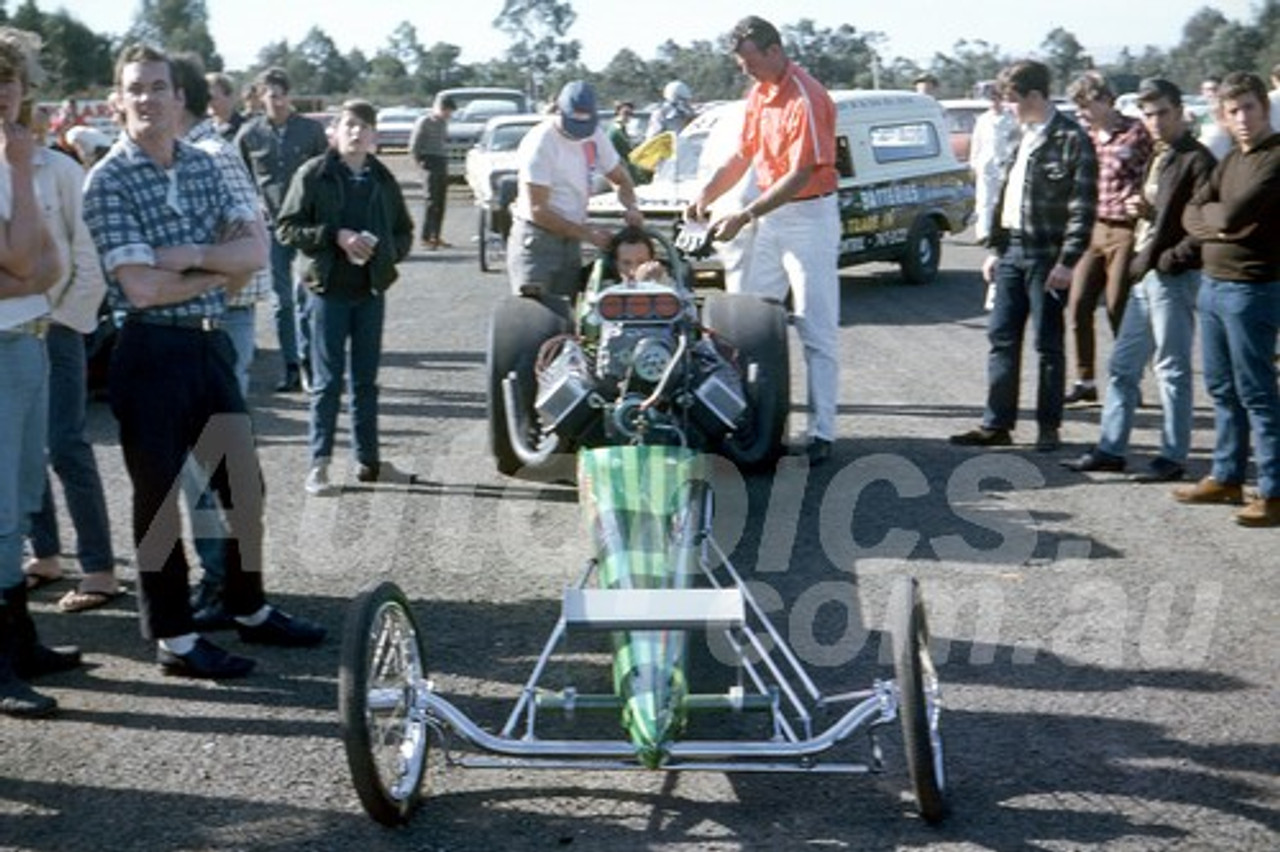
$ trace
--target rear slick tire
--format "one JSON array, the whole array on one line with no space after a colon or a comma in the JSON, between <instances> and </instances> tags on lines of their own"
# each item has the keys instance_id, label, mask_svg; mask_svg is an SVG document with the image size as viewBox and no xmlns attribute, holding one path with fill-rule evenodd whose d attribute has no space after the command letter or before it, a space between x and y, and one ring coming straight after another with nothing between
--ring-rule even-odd
<instances>
[{"instance_id":1,"label":"rear slick tire","mask_svg":"<svg viewBox=\"0 0 1280 852\"><path fill-rule=\"evenodd\" d=\"M706 299L703 310L703 324L737 351L748 403L748 422L721 442L724 455L740 467L748 470L764 468L776 460L782 452L786 421L790 405L790 374L786 311L781 305L746 294L712 293Z\"/></svg>"}]
</instances>

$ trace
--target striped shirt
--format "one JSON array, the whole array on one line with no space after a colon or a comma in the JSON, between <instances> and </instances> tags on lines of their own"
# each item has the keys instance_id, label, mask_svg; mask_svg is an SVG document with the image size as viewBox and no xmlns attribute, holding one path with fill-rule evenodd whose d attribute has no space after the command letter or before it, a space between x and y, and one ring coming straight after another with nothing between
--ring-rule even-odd
<instances>
[{"instance_id":1,"label":"striped shirt","mask_svg":"<svg viewBox=\"0 0 1280 852\"><path fill-rule=\"evenodd\" d=\"M155 266L155 247L215 244L224 225L257 220L257 207L248 207L234 196L212 156L183 141L175 141L173 164L166 170L148 156L124 133L106 156L93 168L86 181L84 215L108 281L108 303L115 313L134 311L115 272L125 265ZM176 317L220 317L225 308L225 291L217 287L184 302L148 309L155 314Z\"/></svg>"},{"instance_id":2,"label":"striped shirt","mask_svg":"<svg viewBox=\"0 0 1280 852\"><path fill-rule=\"evenodd\" d=\"M837 186L836 157L835 106L826 89L801 67L789 61L779 84L757 82L749 93L739 151L742 156L753 161L758 185L762 193L798 167L813 166L809 181L794 195L797 200L834 192Z\"/></svg>"}]
</instances>

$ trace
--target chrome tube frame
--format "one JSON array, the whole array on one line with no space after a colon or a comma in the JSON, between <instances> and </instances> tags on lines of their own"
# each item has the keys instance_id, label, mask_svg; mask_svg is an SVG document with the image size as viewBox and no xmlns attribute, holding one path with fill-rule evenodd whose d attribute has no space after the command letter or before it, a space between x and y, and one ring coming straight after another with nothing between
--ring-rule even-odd
<instances>
[{"instance_id":1,"label":"chrome tube frame","mask_svg":"<svg viewBox=\"0 0 1280 852\"><path fill-rule=\"evenodd\" d=\"M819 760L820 756L862 729L869 731L898 717L898 688L892 680L876 680L869 689L826 695L819 689L749 590L729 559L707 532L700 555L701 571L714 588L737 588L743 595L751 623L721 631L751 685L744 693L740 686L721 696L690 696L699 709L766 712L771 716L772 737L753 740L680 740L670 743L662 769L688 771L780 771L859 774L879 771L878 749L873 748L872 763ZM636 760L634 746L625 739L541 739L537 734L537 713L542 707L571 714L577 710L617 709L607 696L579 696L572 686L556 691L540 688L539 683L569 630L563 613L544 645L499 734L490 734L441 694L429 680L415 685L413 705L437 735L448 764L472 768L556 768L644 769ZM814 712L839 704L853 705L822 730L815 732ZM577 588L586 588L596 568L595 560L588 560L576 581ZM478 753L451 753L447 737L450 732ZM728 579L720 578L711 558L717 558ZM765 644L765 636L774 643L772 652Z\"/></svg>"}]
</instances>

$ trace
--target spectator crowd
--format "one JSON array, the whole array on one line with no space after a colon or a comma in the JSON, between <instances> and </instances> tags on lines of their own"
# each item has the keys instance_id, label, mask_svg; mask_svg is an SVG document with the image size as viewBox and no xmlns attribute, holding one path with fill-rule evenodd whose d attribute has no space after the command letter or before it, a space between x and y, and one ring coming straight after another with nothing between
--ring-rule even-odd
<instances>
[{"instance_id":1,"label":"spectator crowd","mask_svg":"<svg viewBox=\"0 0 1280 852\"><path fill-rule=\"evenodd\" d=\"M417 237L428 251L450 247L441 237L448 168L439 146L455 104L443 99L415 132L414 155L430 179L423 220L417 230L393 173L375 156L376 110L364 100L347 101L328 128L292 108L288 73L275 67L259 75L244 113L226 76L206 73L198 58L131 44L118 55L112 99L122 131L113 145L91 128L65 128L54 146L42 140L31 109L42 79L37 36L6 26L0 29L0 505L0 714L43 717L57 707L29 681L81 665L79 650L43 645L27 607L29 591L64 577L51 471L60 482L81 568L78 584L57 602L69 614L103 606L121 593L101 477L86 438L85 337L107 313L116 332L109 398L133 492L131 523L141 629L165 674L218 680L248 675L255 661L222 648L205 634L232 629L248 644L311 647L324 641L326 628L269 603L262 562L264 490L247 402L258 302L270 300L280 355L278 393L306 393L310 405L308 495L334 494L329 474L342 395L350 394L357 479L367 482L402 478L379 454L377 383L387 292ZM1193 343L1198 330L1216 428L1208 474L1171 492L1181 504L1231 504L1242 527L1280 527L1280 398L1275 365L1280 298L1280 64L1268 85L1256 74L1235 71L1214 82L1212 112L1230 144L1212 152L1187 128L1181 90L1165 78L1144 79L1137 92L1142 118L1124 116L1105 77L1089 72L1068 86L1077 119L1054 106L1048 67L1026 59L1003 70L974 141L978 235L991 252L982 272L990 286L988 392L980 425L950 438L956 446L1012 446L1027 326L1038 361L1034 449L1057 453L1064 407L1101 404L1099 440L1085 454L1061 462L1074 471L1125 474L1140 482L1174 483L1188 476L1193 400ZM687 211L727 239L748 225L759 230L743 291L791 302L806 355L811 419L804 455L816 466L836 455L839 205L833 105L822 84L787 56L775 27L752 15L734 28L731 50L752 85L739 149L713 171ZM608 176L626 205L628 226L642 225L626 157L631 140L599 129L595 90L577 80L560 91L557 110L523 143L510 266L512 291L528 299L572 294L581 268L580 244L612 245L614 237L586 221L592 176ZM1138 471L1126 470L1142 373L1154 371L1162 414L1159 451ZM694 114L689 87L674 80L650 122L649 135L679 128ZM711 207L752 166L760 192L712 215ZM1102 302L1114 341L1109 364L1097 363L1093 320ZM201 575L194 587L182 530L185 504ZM1246 491L1252 461L1258 491ZM623 128L632 105L618 104Z\"/></svg>"}]
</instances>

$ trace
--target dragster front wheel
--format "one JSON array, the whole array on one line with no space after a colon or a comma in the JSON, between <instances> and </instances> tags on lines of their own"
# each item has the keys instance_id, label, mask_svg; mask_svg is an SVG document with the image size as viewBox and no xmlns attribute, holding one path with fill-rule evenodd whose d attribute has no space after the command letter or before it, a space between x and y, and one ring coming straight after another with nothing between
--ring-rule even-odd
<instances>
[{"instance_id":1,"label":"dragster front wheel","mask_svg":"<svg viewBox=\"0 0 1280 852\"><path fill-rule=\"evenodd\" d=\"M919 812L926 822L940 822L947 813L943 745L940 727L941 702L939 681L929 649L929 637L924 607L917 581L913 578L904 578L892 597L893 613L891 627L894 651L895 675L899 693L899 712L902 724L906 760Z\"/></svg>"},{"instance_id":2,"label":"dragster front wheel","mask_svg":"<svg viewBox=\"0 0 1280 852\"><path fill-rule=\"evenodd\" d=\"M352 780L364 809L373 819L388 826L404 823L418 803L428 754L428 727L423 710L415 700L419 685L426 683L425 658L421 638L404 593L392 582L382 582L361 592L350 605L344 624L340 661L339 710L342 736Z\"/></svg>"}]
</instances>

